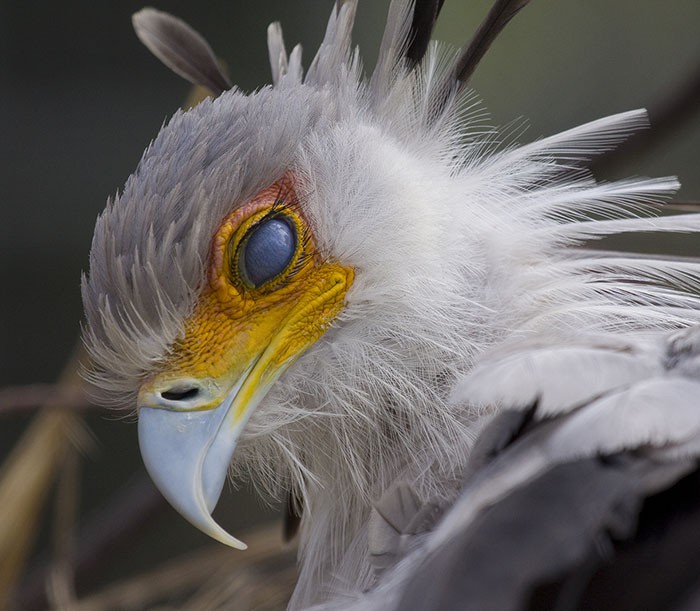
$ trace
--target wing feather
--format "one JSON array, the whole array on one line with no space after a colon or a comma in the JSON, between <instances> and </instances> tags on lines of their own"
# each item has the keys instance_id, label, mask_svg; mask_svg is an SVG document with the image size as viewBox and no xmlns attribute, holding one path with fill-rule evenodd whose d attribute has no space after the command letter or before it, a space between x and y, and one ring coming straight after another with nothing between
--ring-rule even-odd
<instances>
[{"instance_id":1,"label":"wing feather","mask_svg":"<svg viewBox=\"0 0 700 611\"><path fill-rule=\"evenodd\" d=\"M640 349L621 344L617 347L572 346L540 348L520 351L492 363L483 364L456 386L451 400L458 403L467 401L482 407L492 405L503 406L512 409L523 409L536 403L538 416L543 418L568 412L610 391L622 388L660 372L662 368L660 362Z\"/></svg>"},{"instance_id":2,"label":"wing feather","mask_svg":"<svg viewBox=\"0 0 700 611\"><path fill-rule=\"evenodd\" d=\"M679 602L694 599L698 580L696 571L673 570L650 586L656 572L643 558L651 552L664 555L672 548L687 556L696 544L691 533L688 546L681 544L685 527L700 532L700 468L700 326L664 338L634 345L594 343L577 346L526 346L486 361L454 391L454 400L498 404L500 409L480 435L470 457L463 491L432 532L415 533L412 546L404 539L390 548L392 554L408 549L390 570L383 566L379 586L360 603L338 608L429 610L458 608L491 609L531 609L572 608L633 609L646 596L679 595ZM667 548L660 533L670 538Z\"/></svg>"}]
</instances>

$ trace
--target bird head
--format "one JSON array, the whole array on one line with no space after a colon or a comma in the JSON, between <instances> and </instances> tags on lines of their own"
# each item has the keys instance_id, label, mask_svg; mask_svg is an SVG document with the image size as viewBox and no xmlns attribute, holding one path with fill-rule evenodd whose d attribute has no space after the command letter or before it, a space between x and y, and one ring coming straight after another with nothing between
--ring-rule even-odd
<instances>
[{"instance_id":1,"label":"bird head","mask_svg":"<svg viewBox=\"0 0 700 611\"><path fill-rule=\"evenodd\" d=\"M94 363L90 378L115 400L137 405L140 448L148 470L165 497L191 522L220 541L243 547L211 518L230 465L274 493L291 488L306 499L309 488L336 488L339 496L366 499L383 486L381 479L421 452L439 465L442 449L464 447L441 440L463 436L462 424L444 408L448 384L469 362L484 334L471 333L486 312L474 299L481 286L478 252L494 221L477 192L489 188L488 176L477 188L455 179L455 169L465 163L465 151L457 138L459 94L434 84L435 70L421 71L402 63L411 3L396 3L373 77L363 81L359 59L349 44L355 3L347 2L333 12L323 44L304 78L298 49L288 58L282 49L274 84L247 95L233 87L185 112L177 112L149 146L134 173L98 219L83 289L86 318L85 339ZM440 97L440 111L427 103L433 94ZM278 48L275 27L271 28L271 51Z\"/></svg>"}]
</instances>

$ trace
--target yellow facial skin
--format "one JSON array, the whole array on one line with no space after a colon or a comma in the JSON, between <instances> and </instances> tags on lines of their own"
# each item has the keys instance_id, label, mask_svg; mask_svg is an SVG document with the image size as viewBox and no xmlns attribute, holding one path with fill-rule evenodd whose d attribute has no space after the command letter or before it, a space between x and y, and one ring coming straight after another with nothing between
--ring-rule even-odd
<instances>
[{"instance_id":1,"label":"yellow facial skin","mask_svg":"<svg viewBox=\"0 0 700 611\"><path fill-rule=\"evenodd\" d=\"M232 425L239 421L253 392L270 384L299 356L321 337L344 306L346 293L353 281L353 270L337 263L324 261L316 250L304 219L299 212L292 177L287 174L224 220L212 241L208 282L193 313L186 323L184 337L175 344L160 374L142 387L141 396L168 388L182 379L207 380L213 387L212 400L196 406L197 411L216 407L245 372L252 367L232 407ZM247 233L258 222L272 215L283 215L297 230L297 250L286 272L257 288L248 285L238 268L237 253Z\"/></svg>"},{"instance_id":2,"label":"yellow facial skin","mask_svg":"<svg viewBox=\"0 0 700 611\"><path fill-rule=\"evenodd\" d=\"M275 380L307 349L321 337L344 306L346 294L354 278L352 269L321 259L296 201L293 177L286 175L223 221L212 241L207 282L193 313L186 322L184 335L173 347L160 372L142 386L139 393L139 442L145 466L161 492L179 512L202 531L230 546L245 550L245 544L230 535L210 515L221 493L233 452L250 415ZM257 286L248 278L244 263L247 245L260 228L262 219L283 218L286 230L295 233L296 249L288 264L278 275L260 280Z\"/></svg>"}]
</instances>

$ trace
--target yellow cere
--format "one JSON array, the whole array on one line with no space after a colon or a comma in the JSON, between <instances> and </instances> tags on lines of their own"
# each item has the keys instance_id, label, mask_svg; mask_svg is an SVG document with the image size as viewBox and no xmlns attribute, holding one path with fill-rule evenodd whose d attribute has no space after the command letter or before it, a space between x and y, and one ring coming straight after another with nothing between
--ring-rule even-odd
<instances>
[{"instance_id":1,"label":"yellow cere","mask_svg":"<svg viewBox=\"0 0 700 611\"><path fill-rule=\"evenodd\" d=\"M353 281L353 270L334 262L324 261L317 252L305 220L298 209L292 176L288 174L224 219L212 241L208 280L193 313L186 323L184 337L175 343L164 367L154 384L181 378L207 379L218 391L213 401L196 409L210 409L216 407L234 384L250 369L232 407L233 424L239 421L256 390L264 390L299 356L322 336L343 308L346 294ZM296 252L283 273L258 287L251 287L238 273L236 259L239 245L251 228L262 219L270 217L271 211L283 214L296 233Z\"/></svg>"}]
</instances>

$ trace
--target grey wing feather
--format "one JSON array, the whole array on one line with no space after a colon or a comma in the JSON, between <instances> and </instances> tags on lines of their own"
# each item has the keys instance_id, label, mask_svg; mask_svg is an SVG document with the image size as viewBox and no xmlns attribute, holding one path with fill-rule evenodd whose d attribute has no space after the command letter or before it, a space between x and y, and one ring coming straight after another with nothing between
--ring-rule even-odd
<instances>
[{"instance_id":1,"label":"grey wing feather","mask_svg":"<svg viewBox=\"0 0 700 611\"><path fill-rule=\"evenodd\" d=\"M223 72L212 50L204 38L183 21L167 13L150 8L145 8L133 15L132 20L135 31L140 40L159 60L176 73L195 85L202 85L217 95L233 87Z\"/></svg>"},{"instance_id":2,"label":"grey wing feather","mask_svg":"<svg viewBox=\"0 0 700 611\"><path fill-rule=\"evenodd\" d=\"M665 342L639 342L636 348L630 345L622 357L618 347L610 347L608 356L603 346L595 348L540 348L508 356L484 366L456 393L464 401L470 391L481 406L492 404L501 412L536 405L526 435L519 436L467 485L459 512L451 512L437 533L436 545L443 538L449 538L449 529L468 522L485 507L497 502L514 489L537 477L554 465L584 457L638 450L671 456L693 455L700 437L700 377L680 375L682 363L693 360L700 347L700 328L696 327ZM679 353L675 346L684 346L684 358L678 363L669 354ZM500 416L492 426L499 426L504 416ZM522 389L525 399L518 396L517 389Z\"/></svg>"},{"instance_id":3,"label":"grey wing feather","mask_svg":"<svg viewBox=\"0 0 700 611\"><path fill-rule=\"evenodd\" d=\"M558 580L537 592L542 602L541 608L548 608L545 602L561 597L561 592L573 589L577 593L569 608L605 611L635 611L639 609L659 609L679 611L683 609L698 609L695 598L700 582L697 559L700 540L700 471L695 464L695 470L671 485L646 498L636 516L636 522L632 536L613 538L608 554L604 557L590 556L585 572L576 567L562 575Z\"/></svg>"},{"instance_id":4,"label":"grey wing feather","mask_svg":"<svg viewBox=\"0 0 700 611\"><path fill-rule=\"evenodd\" d=\"M601 557L609 538L626 538L632 534L643 498L677 480L689 470L688 464L675 466L659 465L645 458L604 462L593 457L555 466L528 484L511 492L503 501L486 509L466 529L455 533L446 544L427 557L407 586L398 608L406 611L421 610L475 609L500 611L530 608L538 586L553 582L565 571L584 563L590 555Z\"/></svg>"},{"instance_id":5,"label":"grey wing feather","mask_svg":"<svg viewBox=\"0 0 700 611\"><path fill-rule=\"evenodd\" d=\"M421 535L434 527L443 510L437 501L422 502L410 484L398 479L373 506L368 525L368 538L370 562L378 571L396 562L396 559L407 554L410 549L415 546L415 535Z\"/></svg>"},{"instance_id":6,"label":"grey wing feather","mask_svg":"<svg viewBox=\"0 0 700 611\"><path fill-rule=\"evenodd\" d=\"M384 564L376 589L353 608L360 609L499 609L644 609L644 601L670 601L668 608L689 608L697 594L700 577L695 557L700 535L700 326L663 338L641 340L630 344L533 347L487 361L456 393L463 402L473 391L483 406L491 400L500 404L497 414L481 432L467 464L462 492L430 533L403 534L401 545L384 543ZM664 558L670 570L659 572L656 556ZM571 382L572 396L565 393L567 378ZM518 397L518 388L525 388L525 398Z\"/></svg>"},{"instance_id":7,"label":"grey wing feather","mask_svg":"<svg viewBox=\"0 0 700 611\"><path fill-rule=\"evenodd\" d=\"M623 388L637 381L647 379L663 370L663 366L658 357L646 346L621 343L616 346L609 345L547 346L516 350L504 357L486 361L455 387L451 400L456 403L467 401L472 404L505 406L509 408L526 408L537 402L538 416L545 417L569 411L615 389Z\"/></svg>"}]
</instances>

